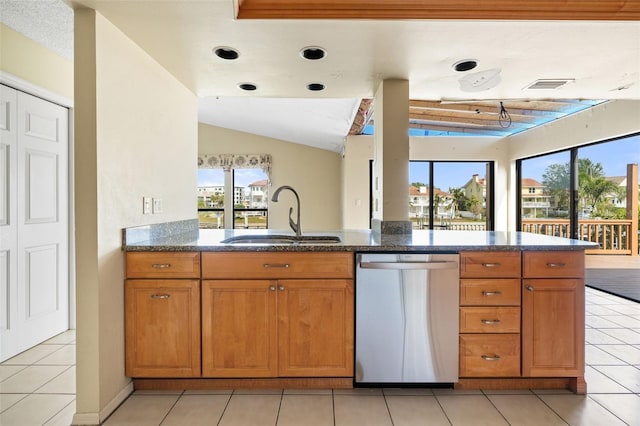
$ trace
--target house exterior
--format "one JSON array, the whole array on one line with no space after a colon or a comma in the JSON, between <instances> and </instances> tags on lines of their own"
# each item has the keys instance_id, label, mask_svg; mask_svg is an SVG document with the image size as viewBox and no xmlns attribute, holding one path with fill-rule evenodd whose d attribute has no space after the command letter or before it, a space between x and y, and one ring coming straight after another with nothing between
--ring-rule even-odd
<instances>
[{"instance_id":1,"label":"house exterior","mask_svg":"<svg viewBox=\"0 0 640 426\"><path fill-rule=\"evenodd\" d=\"M486 179L481 177L477 174L473 174L471 179L463 186L464 193L467 198L475 197L478 200L482 202L482 208L486 210Z\"/></svg>"},{"instance_id":2,"label":"house exterior","mask_svg":"<svg viewBox=\"0 0 640 426\"><path fill-rule=\"evenodd\" d=\"M247 197L249 205L249 208L268 208L268 180L261 180L250 183L248 186Z\"/></svg>"},{"instance_id":3,"label":"house exterior","mask_svg":"<svg viewBox=\"0 0 640 426\"><path fill-rule=\"evenodd\" d=\"M430 194L429 187L425 186L415 187L417 186L409 186L409 211L410 217L418 218L423 217L428 217L430 209ZM453 198L450 194L435 187L434 194L434 198L437 202L436 217L441 218L451 218L453 214L452 206Z\"/></svg>"},{"instance_id":4,"label":"house exterior","mask_svg":"<svg viewBox=\"0 0 640 426\"><path fill-rule=\"evenodd\" d=\"M532 178L523 178L521 183L522 191L521 195L522 199L522 209L521 216L527 218L536 218L541 211L546 216L548 216L551 205L551 197L545 193L545 188L543 184Z\"/></svg>"}]
</instances>

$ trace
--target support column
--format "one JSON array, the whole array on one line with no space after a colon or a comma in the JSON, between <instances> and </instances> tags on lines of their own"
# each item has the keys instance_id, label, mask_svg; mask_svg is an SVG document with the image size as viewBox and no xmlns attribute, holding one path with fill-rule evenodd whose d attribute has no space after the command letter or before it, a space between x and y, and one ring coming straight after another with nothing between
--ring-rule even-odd
<instances>
[{"instance_id":1,"label":"support column","mask_svg":"<svg viewBox=\"0 0 640 426\"><path fill-rule=\"evenodd\" d=\"M638 176L638 164L627 164L627 181L626 204L627 219L631 219L631 223L629 240L631 252L631 256L638 256L639 243L638 226Z\"/></svg>"},{"instance_id":2,"label":"support column","mask_svg":"<svg viewBox=\"0 0 640 426\"><path fill-rule=\"evenodd\" d=\"M412 224L409 220L409 138L408 134L409 120L409 82L405 80L384 80L377 89L375 96L374 122L375 126L374 134L373 193L373 210L372 231L383 234L412 234Z\"/></svg>"}]
</instances>

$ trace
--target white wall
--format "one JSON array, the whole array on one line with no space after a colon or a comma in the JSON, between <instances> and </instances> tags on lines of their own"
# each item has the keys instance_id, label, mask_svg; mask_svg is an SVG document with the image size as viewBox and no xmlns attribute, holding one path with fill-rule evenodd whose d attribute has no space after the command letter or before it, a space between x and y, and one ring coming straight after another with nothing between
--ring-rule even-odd
<instances>
[{"instance_id":1,"label":"white wall","mask_svg":"<svg viewBox=\"0 0 640 426\"><path fill-rule=\"evenodd\" d=\"M78 325L77 330L77 413L74 421L78 423L100 421L113 410L130 389L129 380L124 374L124 254L121 250L121 229L129 226L196 218L197 100L193 94L107 20L92 10L82 9L75 12L75 137L75 169ZM161 215L142 215L142 196L162 197L164 210Z\"/></svg>"},{"instance_id":2,"label":"white wall","mask_svg":"<svg viewBox=\"0 0 640 426\"><path fill-rule=\"evenodd\" d=\"M198 150L200 154L271 154L273 163L272 174L272 186L268 189L271 195L280 185L290 185L298 192L301 202L301 221L303 234L313 230L329 230L342 228L341 159L337 153L274 139L203 124L199 124L199 139ZM269 202L269 228L290 231L288 220L289 207L294 206L295 198L288 190L281 194L277 203Z\"/></svg>"}]
</instances>

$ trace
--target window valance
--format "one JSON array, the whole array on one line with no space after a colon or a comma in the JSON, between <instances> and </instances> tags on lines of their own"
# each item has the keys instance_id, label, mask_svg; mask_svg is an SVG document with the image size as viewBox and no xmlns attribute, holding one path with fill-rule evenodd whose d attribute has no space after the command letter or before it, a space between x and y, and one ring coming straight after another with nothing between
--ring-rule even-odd
<instances>
[{"instance_id":1,"label":"window valance","mask_svg":"<svg viewBox=\"0 0 640 426\"><path fill-rule=\"evenodd\" d=\"M198 168L206 168L230 170L236 168L242 168L246 169L251 168L260 168L267 175L269 183L271 180L272 157L268 154L202 154L198 156Z\"/></svg>"}]
</instances>

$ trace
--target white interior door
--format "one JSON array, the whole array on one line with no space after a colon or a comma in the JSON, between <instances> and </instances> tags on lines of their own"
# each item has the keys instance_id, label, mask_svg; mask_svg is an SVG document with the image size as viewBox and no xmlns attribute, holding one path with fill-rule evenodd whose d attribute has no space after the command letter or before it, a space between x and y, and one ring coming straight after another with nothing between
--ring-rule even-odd
<instances>
[{"instance_id":1,"label":"white interior door","mask_svg":"<svg viewBox=\"0 0 640 426\"><path fill-rule=\"evenodd\" d=\"M0 254L0 278L2 282L2 319L0 333L0 360L6 359L69 328L68 210L68 110L50 102L3 86L1 103L7 113L1 115L8 118L6 126L0 126L1 142L0 158L5 168L6 181L0 192L4 197L0 212L6 209L8 219L4 225L0 220L1 239Z\"/></svg>"}]
</instances>

